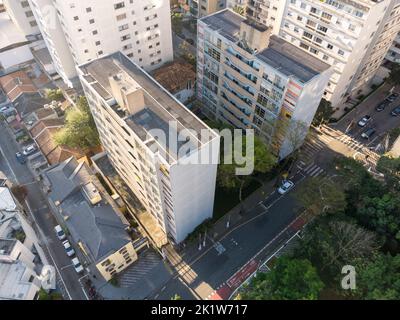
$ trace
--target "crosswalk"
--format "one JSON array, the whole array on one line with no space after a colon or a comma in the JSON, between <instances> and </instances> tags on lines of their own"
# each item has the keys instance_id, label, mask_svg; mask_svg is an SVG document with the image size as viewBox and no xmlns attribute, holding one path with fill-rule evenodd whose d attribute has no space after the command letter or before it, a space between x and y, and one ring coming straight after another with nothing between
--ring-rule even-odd
<instances>
[{"instance_id":1,"label":"crosswalk","mask_svg":"<svg viewBox=\"0 0 400 320\"><path fill-rule=\"evenodd\" d=\"M133 286L139 281L148 276L156 266L162 262L159 255L155 252L151 250L147 250L138 257L140 258L119 275L119 284L121 288L128 288Z\"/></svg>"},{"instance_id":2,"label":"crosswalk","mask_svg":"<svg viewBox=\"0 0 400 320\"><path fill-rule=\"evenodd\" d=\"M299 163L299 169L301 169L304 174L311 177L315 177L322 176L326 174L325 170L317 165L318 164L313 163L306 165L307 164L301 161Z\"/></svg>"}]
</instances>

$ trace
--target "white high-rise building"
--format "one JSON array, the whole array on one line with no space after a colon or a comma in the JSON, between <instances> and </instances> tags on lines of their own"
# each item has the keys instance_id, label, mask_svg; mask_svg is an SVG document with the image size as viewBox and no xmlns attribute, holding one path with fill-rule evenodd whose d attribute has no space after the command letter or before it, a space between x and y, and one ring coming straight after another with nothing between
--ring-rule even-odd
<instances>
[{"instance_id":1,"label":"white high-rise building","mask_svg":"<svg viewBox=\"0 0 400 320\"><path fill-rule=\"evenodd\" d=\"M160 228L176 243L183 241L189 233L205 220L212 217L215 191L217 167L219 156L219 136L162 87L150 76L120 52L113 54L79 66L79 75L104 147L112 164L154 219Z\"/></svg>"},{"instance_id":2,"label":"white high-rise building","mask_svg":"<svg viewBox=\"0 0 400 320\"><path fill-rule=\"evenodd\" d=\"M72 80L77 77L76 67L70 51L54 6L52 0L29 0L32 9L46 45L51 56L56 70L59 75L68 86L72 87L73 84Z\"/></svg>"},{"instance_id":3,"label":"white high-rise building","mask_svg":"<svg viewBox=\"0 0 400 320\"><path fill-rule=\"evenodd\" d=\"M393 62L400 63L400 33L398 33L398 34L393 42L393 43L386 56L386 59Z\"/></svg>"},{"instance_id":4,"label":"white high-rise building","mask_svg":"<svg viewBox=\"0 0 400 320\"><path fill-rule=\"evenodd\" d=\"M152 70L169 61L173 60L173 53L170 12L170 4L168 0L127 0L123 1L109 0L95 0L75 1L53 0L66 38L76 64L78 65L118 51L121 51L139 65L147 70Z\"/></svg>"},{"instance_id":5,"label":"white high-rise building","mask_svg":"<svg viewBox=\"0 0 400 320\"><path fill-rule=\"evenodd\" d=\"M370 81L381 63L394 38L400 27L398 19L398 0L345 0L288 0L284 1L274 0L248 0L247 15L266 25L271 26L274 34L278 34L294 45L326 62L334 67L334 72L323 95L337 107L342 107L348 96Z\"/></svg>"},{"instance_id":6,"label":"white high-rise building","mask_svg":"<svg viewBox=\"0 0 400 320\"><path fill-rule=\"evenodd\" d=\"M312 121L332 72L332 68L312 55L301 50L283 39L271 34L270 28L264 25L245 18L229 9L227 9L198 20L197 97L204 102L203 112L207 115L241 129L253 129L271 148L281 160L301 146Z\"/></svg>"},{"instance_id":7,"label":"white high-rise building","mask_svg":"<svg viewBox=\"0 0 400 320\"><path fill-rule=\"evenodd\" d=\"M3 4L5 5L7 13L11 18L16 26L20 29L24 36L28 38L31 36L35 36L41 33L36 21L32 10L28 1L7 0L3 0Z\"/></svg>"}]
</instances>

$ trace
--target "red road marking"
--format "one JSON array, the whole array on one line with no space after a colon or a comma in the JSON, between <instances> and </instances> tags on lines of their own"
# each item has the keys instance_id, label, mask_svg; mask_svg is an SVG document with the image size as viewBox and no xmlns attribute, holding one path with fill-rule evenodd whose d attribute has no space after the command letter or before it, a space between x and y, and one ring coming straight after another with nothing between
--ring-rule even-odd
<instances>
[{"instance_id":1,"label":"red road marking","mask_svg":"<svg viewBox=\"0 0 400 320\"><path fill-rule=\"evenodd\" d=\"M250 275L256 271L258 267L258 263L254 260L251 260L240 270L227 281L227 285L231 288L235 289L241 285L241 283L245 281Z\"/></svg>"}]
</instances>

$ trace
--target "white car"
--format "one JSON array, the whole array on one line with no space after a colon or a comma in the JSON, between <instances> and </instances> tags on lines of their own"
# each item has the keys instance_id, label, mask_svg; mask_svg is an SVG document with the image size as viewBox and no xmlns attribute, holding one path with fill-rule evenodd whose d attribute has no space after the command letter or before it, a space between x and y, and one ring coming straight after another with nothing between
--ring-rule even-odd
<instances>
[{"instance_id":1,"label":"white car","mask_svg":"<svg viewBox=\"0 0 400 320\"><path fill-rule=\"evenodd\" d=\"M72 261L74 268L77 273L79 273L83 272L84 269L82 265L78 259L78 257L77 259L76 257L72 259Z\"/></svg>"},{"instance_id":2,"label":"white car","mask_svg":"<svg viewBox=\"0 0 400 320\"><path fill-rule=\"evenodd\" d=\"M289 180L285 180L279 188L278 191L278 193L282 195L286 193L291 189L293 188L295 184L291 181Z\"/></svg>"},{"instance_id":3,"label":"white car","mask_svg":"<svg viewBox=\"0 0 400 320\"><path fill-rule=\"evenodd\" d=\"M63 230L60 225L57 225L54 229L58 238L58 239L62 241L62 240L66 239L66 236Z\"/></svg>"},{"instance_id":4,"label":"white car","mask_svg":"<svg viewBox=\"0 0 400 320\"><path fill-rule=\"evenodd\" d=\"M37 149L36 145L33 144L29 146L24 149L23 154L26 156L28 156L36 152L37 150Z\"/></svg>"},{"instance_id":5,"label":"white car","mask_svg":"<svg viewBox=\"0 0 400 320\"><path fill-rule=\"evenodd\" d=\"M65 240L63 243L64 249L65 247L66 252L69 257L73 256L75 253L75 252L70 243L68 240Z\"/></svg>"},{"instance_id":6,"label":"white car","mask_svg":"<svg viewBox=\"0 0 400 320\"><path fill-rule=\"evenodd\" d=\"M372 119L371 116L367 115L363 117L358 123L359 126L361 127L365 127L368 122Z\"/></svg>"}]
</instances>

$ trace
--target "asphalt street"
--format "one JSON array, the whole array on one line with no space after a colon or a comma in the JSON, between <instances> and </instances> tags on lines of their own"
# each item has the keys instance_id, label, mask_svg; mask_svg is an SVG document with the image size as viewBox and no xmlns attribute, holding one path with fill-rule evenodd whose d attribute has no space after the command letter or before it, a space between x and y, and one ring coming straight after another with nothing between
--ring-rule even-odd
<instances>
[{"instance_id":1,"label":"asphalt street","mask_svg":"<svg viewBox=\"0 0 400 320\"><path fill-rule=\"evenodd\" d=\"M11 133L3 121L0 124L0 149L1 153L0 162L0 170L4 172L12 181L25 186L28 192L26 200L27 208L31 213L40 231L40 238L45 247L43 248L48 256L49 261L54 264L59 274L58 282L65 297L75 300L82 300L87 299L82 289L79 280L80 276L73 269L71 260L67 256L61 243L56 236L53 228L58 224L52 214L46 199L43 195L40 186L27 166L17 162L15 153L19 151L19 147Z\"/></svg>"},{"instance_id":2,"label":"asphalt street","mask_svg":"<svg viewBox=\"0 0 400 320\"><path fill-rule=\"evenodd\" d=\"M251 219L242 225L233 227L231 231L216 243L210 235L207 242L210 247L202 255L193 262L188 262L190 269L183 274L177 275L167 283L166 287L154 293L151 298L158 299L169 299L177 293L184 299L194 299L196 298L190 290L195 291L199 298L205 299L217 288L226 281L251 259L293 221L297 216L299 207L293 195L294 188L285 195L281 195L275 191L253 209L245 214ZM291 180L298 186L304 179L305 175L301 173L297 173Z\"/></svg>"}]
</instances>

